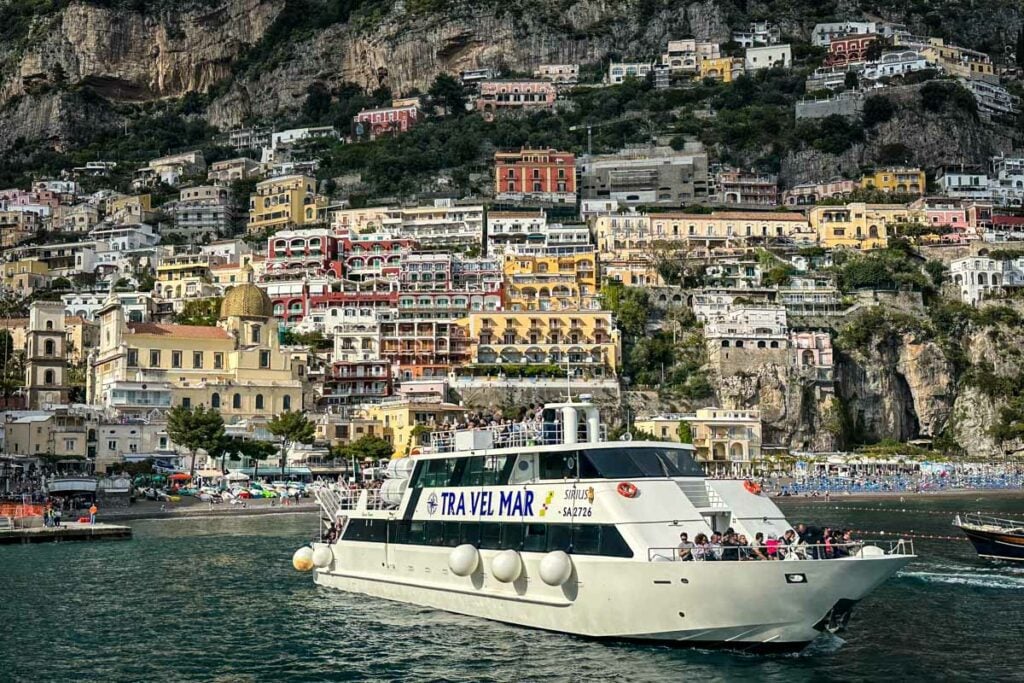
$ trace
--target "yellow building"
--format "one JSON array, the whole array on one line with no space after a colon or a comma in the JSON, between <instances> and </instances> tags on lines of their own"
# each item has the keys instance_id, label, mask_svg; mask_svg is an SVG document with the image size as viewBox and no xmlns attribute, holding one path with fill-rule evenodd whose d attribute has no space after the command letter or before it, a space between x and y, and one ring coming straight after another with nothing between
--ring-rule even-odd
<instances>
[{"instance_id":1,"label":"yellow building","mask_svg":"<svg viewBox=\"0 0 1024 683\"><path fill-rule=\"evenodd\" d=\"M698 409L694 414L672 414L638 418L634 421L634 429L654 435L659 440L680 442L679 429L682 423L688 423L696 457L699 462L707 463L707 469L712 472L747 472L752 461L760 460L762 453L762 428L759 410L734 410L711 407Z\"/></svg>"},{"instance_id":2,"label":"yellow building","mask_svg":"<svg viewBox=\"0 0 1024 683\"><path fill-rule=\"evenodd\" d=\"M210 272L212 283L222 291L239 284L255 282L255 275L253 265L255 261L251 255L244 255L240 263L219 264L210 266Z\"/></svg>"},{"instance_id":3,"label":"yellow building","mask_svg":"<svg viewBox=\"0 0 1024 683\"><path fill-rule=\"evenodd\" d=\"M814 242L814 233L806 217L796 212L756 211L717 211L709 214L659 213L654 214L632 213L599 217L595 219L594 228L597 246L603 261L606 255L618 258L649 257L666 248L705 251L763 242L773 237L788 237L797 242Z\"/></svg>"},{"instance_id":4,"label":"yellow building","mask_svg":"<svg viewBox=\"0 0 1024 683\"><path fill-rule=\"evenodd\" d=\"M85 458L88 454L88 425L84 416L69 411L64 407L52 413L20 416L5 424L5 450L6 454L32 456L47 455L76 458Z\"/></svg>"},{"instance_id":5,"label":"yellow building","mask_svg":"<svg viewBox=\"0 0 1024 683\"><path fill-rule=\"evenodd\" d=\"M66 316L65 321L65 328L67 341L68 361L74 365L86 359L90 350L98 345L99 339L99 326L80 316Z\"/></svg>"},{"instance_id":6,"label":"yellow building","mask_svg":"<svg viewBox=\"0 0 1024 683\"><path fill-rule=\"evenodd\" d=\"M3 263L2 268L3 279L2 283L4 288L13 290L23 295L28 295L37 289L45 287L49 281L50 271L48 266L45 262L35 259L21 259L21 260Z\"/></svg>"},{"instance_id":7,"label":"yellow building","mask_svg":"<svg viewBox=\"0 0 1024 683\"><path fill-rule=\"evenodd\" d=\"M503 267L506 286L505 293L505 309L515 311L550 311L592 309L597 308L598 275L596 250L589 250L584 252L561 255L506 254Z\"/></svg>"},{"instance_id":8,"label":"yellow building","mask_svg":"<svg viewBox=\"0 0 1024 683\"><path fill-rule=\"evenodd\" d=\"M156 282L154 288L154 296L172 301L176 310L180 310L186 300L215 296L218 292L212 283L211 266L211 256L204 254L180 254L163 259L157 269Z\"/></svg>"},{"instance_id":9,"label":"yellow building","mask_svg":"<svg viewBox=\"0 0 1024 683\"><path fill-rule=\"evenodd\" d=\"M115 218L123 222L147 222L152 219L153 212L151 194L140 194L142 195L126 196L110 200L107 204L107 215Z\"/></svg>"},{"instance_id":10,"label":"yellow building","mask_svg":"<svg viewBox=\"0 0 1024 683\"><path fill-rule=\"evenodd\" d=\"M313 177L302 175L289 175L262 181L256 185L256 192L250 196L250 208L248 232L257 233L266 230L324 222L326 218L327 198L316 193L316 181Z\"/></svg>"},{"instance_id":11,"label":"yellow building","mask_svg":"<svg viewBox=\"0 0 1024 683\"><path fill-rule=\"evenodd\" d=\"M272 316L272 304L264 291L255 285L243 284L228 291L223 300L218 325L212 327L126 322L124 313L117 299L111 298L97 314L100 321L100 340L97 356L91 361L88 390L90 403L111 407L121 415L144 417L155 411L166 411L175 405L196 406L201 404L219 410L228 424L242 419L267 418L286 410L302 410L308 401L307 363L281 351L277 322Z\"/></svg>"},{"instance_id":12,"label":"yellow building","mask_svg":"<svg viewBox=\"0 0 1024 683\"><path fill-rule=\"evenodd\" d=\"M923 212L910 209L903 205L868 204L860 202L837 206L815 206L810 209L808 215L812 227L816 232L819 244L826 248L844 247L864 250L887 247L889 237L893 235L893 226L902 223L925 223Z\"/></svg>"},{"instance_id":13,"label":"yellow building","mask_svg":"<svg viewBox=\"0 0 1024 683\"><path fill-rule=\"evenodd\" d=\"M878 170L863 176L860 182L861 187L865 189L873 189L888 193L911 194L922 194L926 188L926 176L924 171L916 168L907 168L898 167Z\"/></svg>"},{"instance_id":14,"label":"yellow building","mask_svg":"<svg viewBox=\"0 0 1024 683\"><path fill-rule=\"evenodd\" d=\"M715 58L705 58L700 61L698 71L698 76L701 80L706 78L725 83L729 83L744 73L744 63L742 59L735 59L731 57L719 57Z\"/></svg>"},{"instance_id":15,"label":"yellow building","mask_svg":"<svg viewBox=\"0 0 1024 683\"><path fill-rule=\"evenodd\" d=\"M447 425L454 424L467 410L460 406L444 402L437 398L411 399L403 398L383 401L379 404L368 406L364 411L363 419L382 425L382 436L394 446L394 458L406 457L412 449L420 446L425 436L424 432L434 429L445 429ZM418 426L425 428L417 431Z\"/></svg>"},{"instance_id":16,"label":"yellow building","mask_svg":"<svg viewBox=\"0 0 1024 683\"><path fill-rule=\"evenodd\" d=\"M559 365L564 369L567 363L578 372L590 377L606 377L615 375L621 360L620 336L612 321L612 313L605 311L577 311L556 312L536 311L512 312L471 312L467 321L467 335L471 348L471 363L477 366L492 366L497 370L508 366L531 365Z\"/></svg>"}]
</instances>

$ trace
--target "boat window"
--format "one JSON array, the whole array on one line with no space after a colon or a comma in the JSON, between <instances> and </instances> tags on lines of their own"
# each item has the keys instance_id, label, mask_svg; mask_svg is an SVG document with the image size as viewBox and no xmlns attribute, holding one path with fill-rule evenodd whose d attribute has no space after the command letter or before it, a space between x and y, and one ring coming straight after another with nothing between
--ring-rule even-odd
<instances>
[{"instance_id":1,"label":"boat window","mask_svg":"<svg viewBox=\"0 0 1024 683\"><path fill-rule=\"evenodd\" d=\"M501 547L519 550L523 548L524 534L526 525L515 523L507 523L501 525Z\"/></svg>"},{"instance_id":2,"label":"boat window","mask_svg":"<svg viewBox=\"0 0 1024 683\"><path fill-rule=\"evenodd\" d=\"M475 546L479 546L480 536L480 527L478 523L462 523L461 527L460 540L460 544L471 544Z\"/></svg>"},{"instance_id":3,"label":"boat window","mask_svg":"<svg viewBox=\"0 0 1024 683\"><path fill-rule=\"evenodd\" d=\"M426 545L442 545L444 537L444 523L439 521L426 522L425 541Z\"/></svg>"},{"instance_id":4,"label":"boat window","mask_svg":"<svg viewBox=\"0 0 1024 683\"><path fill-rule=\"evenodd\" d=\"M409 526L408 537L407 543L412 544L424 544L426 541L426 522L420 521L412 521Z\"/></svg>"},{"instance_id":5,"label":"boat window","mask_svg":"<svg viewBox=\"0 0 1024 683\"><path fill-rule=\"evenodd\" d=\"M544 480L563 479L575 479L577 475L577 451L545 453L540 454L540 479Z\"/></svg>"},{"instance_id":6,"label":"boat window","mask_svg":"<svg viewBox=\"0 0 1024 683\"><path fill-rule=\"evenodd\" d=\"M547 549L549 552L559 550L569 552L572 550L572 525L558 524L560 525L551 525L548 527L547 540Z\"/></svg>"},{"instance_id":7,"label":"boat window","mask_svg":"<svg viewBox=\"0 0 1024 683\"><path fill-rule=\"evenodd\" d=\"M460 544L460 522L444 522L443 537L443 545L449 547L454 547Z\"/></svg>"},{"instance_id":8,"label":"boat window","mask_svg":"<svg viewBox=\"0 0 1024 683\"><path fill-rule=\"evenodd\" d=\"M588 524L577 524L572 526L573 542L573 552L581 554L599 554L601 545L600 541L602 529L600 525Z\"/></svg>"},{"instance_id":9,"label":"boat window","mask_svg":"<svg viewBox=\"0 0 1024 683\"><path fill-rule=\"evenodd\" d=\"M527 524L523 544L523 551L545 552L546 548L546 539L547 525L543 524Z\"/></svg>"},{"instance_id":10,"label":"boat window","mask_svg":"<svg viewBox=\"0 0 1024 683\"><path fill-rule=\"evenodd\" d=\"M582 451L581 478L627 479L632 478L691 476L704 476L703 470L693 459L689 452L681 449L655 448L614 448Z\"/></svg>"},{"instance_id":11,"label":"boat window","mask_svg":"<svg viewBox=\"0 0 1024 683\"><path fill-rule=\"evenodd\" d=\"M480 537L480 547L484 549L500 549L501 545L501 524L488 522L479 524L481 528Z\"/></svg>"},{"instance_id":12,"label":"boat window","mask_svg":"<svg viewBox=\"0 0 1024 683\"><path fill-rule=\"evenodd\" d=\"M599 554L603 556L622 557L633 557L632 551L615 526L604 526L602 530L600 551Z\"/></svg>"}]
</instances>

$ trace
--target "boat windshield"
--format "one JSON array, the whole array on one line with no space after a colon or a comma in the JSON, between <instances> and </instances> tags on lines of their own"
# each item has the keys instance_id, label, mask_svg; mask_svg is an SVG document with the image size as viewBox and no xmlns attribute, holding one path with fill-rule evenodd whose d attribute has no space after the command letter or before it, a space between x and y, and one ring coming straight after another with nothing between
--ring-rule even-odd
<instances>
[{"instance_id":1,"label":"boat windshield","mask_svg":"<svg viewBox=\"0 0 1024 683\"><path fill-rule=\"evenodd\" d=\"M690 453L684 449L662 448L610 448L606 449L589 449L581 452L579 477L583 479L605 478L611 479L693 476L704 476L704 471L695 461Z\"/></svg>"}]
</instances>

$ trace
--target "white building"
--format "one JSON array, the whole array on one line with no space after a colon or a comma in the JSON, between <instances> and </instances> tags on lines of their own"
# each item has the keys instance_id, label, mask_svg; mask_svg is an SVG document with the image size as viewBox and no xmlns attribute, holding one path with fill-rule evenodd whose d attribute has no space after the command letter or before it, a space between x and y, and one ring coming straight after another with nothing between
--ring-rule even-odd
<instances>
[{"instance_id":1,"label":"white building","mask_svg":"<svg viewBox=\"0 0 1024 683\"><path fill-rule=\"evenodd\" d=\"M1024 258L1003 261L979 256L973 256L955 260L950 263L950 279L957 288L964 303L975 306L990 294L1002 293L1004 285L1018 287L1024 284Z\"/></svg>"},{"instance_id":2,"label":"white building","mask_svg":"<svg viewBox=\"0 0 1024 683\"><path fill-rule=\"evenodd\" d=\"M854 35L876 34L886 38L893 36L896 31L905 30L905 26L886 22L864 21L842 21L816 24L812 31L811 38L812 45L820 47L828 47L833 39Z\"/></svg>"},{"instance_id":3,"label":"white building","mask_svg":"<svg viewBox=\"0 0 1024 683\"><path fill-rule=\"evenodd\" d=\"M1014 116L1019 112L1020 104L1020 98L1009 93L1006 89L1000 85L976 79L970 79L960 78L959 83L974 95L980 112L991 115L998 114L1009 116Z\"/></svg>"},{"instance_id":4,"label":"white building","mask_svg":"<svg viewBox=\"0 0 1024 683\"><path fill-rule=\"evenodd\" d=\"M109 291L101 292L81 292L70 294L66 294L61 297L65 307L66 316L79 316L91 322L97 322L96 314L104 305L110 296ZM151 295L143 292L115 292L114 296L120 304L125 312L126 320L130 322L149 322L156 310L156 305Z\"/></svg>"},{"instance_id":5,"label":"white building","mask_svg":"<svg viewBox=\"0 0 1024 683\"><path fill-rule=\"evenodd\" d=\"M672 40L668 42L667 51L661 55L661 64L673 72L695 74L699 69L700 62L707 59L717 59L721 57L720 43L700 40L691 39Z\"/></svg>"},{"instance_id":6,"label":"white building","mask_svg":"<svg viewBox=\"0 0 1024 683\"><path fill-rule=\"evenodd\" d=\"M993 200L996 204L1004 206L1021 206L1024 202L1024 157L993 157L992 162L992 171L989 185Z\"/></svg>"},{"instance_id":7,"label":"white building","mask_svg":"<svg viewBox=\"0 0 1024 683\"><path fill-rule=\"evenodd\" d=\"M781 30L778 26L766 21L755 21L750 23L746 30L734 30L732 33L732 41L738 44L743 48L749 48L757 46L766 46L775 45L781 42Z\"/></svg>"},{"instance_id":8,"label":"white building","mask_svg":"<svg viewBox=\"0 0 1024 683\"><path fill-rule=\"evenodd\" d=\"M620 84L627 78L635 78L641 80L645 79L652 69L652 64L648 63L619 63L613 62L609 64L607 82L613 85Z\"/></svg>"},{"instance_id":9,"label":"white building","mask_svg":"<svg viewBox=\"0 0 1024 683\"><path fill-rule=\"evenodd\" d=\"M541 64L534 72L534 77L543 80L553 83L558 88L567 88L577 85L579 78L579 64Z\"/></svg>"},{"instance_id":10,"label":"white building","mask_svg":"<svg viewBox=\"0 0 1024 683\"><path fill-rule=\"evenodd\" d=\"M872 80L878 80L884 77L895 77L930 68L927 60L923 54L916 50L905 50L901 51L883 53L878 60L864 62L860 74L863 79Z\"/></svg>"},{"instance_id":11,"label":"white building","mask_svg":"<svg viewBox=\"0 0 1024 683\"><path fill-rule=\"evenodd\" d=\"M483 222L484 210L482 205L465 206L456 204L450 200L439 199L431 206L389 209L386 217L382 221L382 230L396 237L415 240L424 246L461 246L482 245L483 237Z\"/></svg>"},{"instance_id":12,"label":"white building","mask_svg":"<svg viewBox=\"0 0 1024 683\"><path fill-rule=\"evenodd\" d=\"M789 44L760 47L753 47L746 50L744 61L745 70L749 72L774 67L789 68L792 64L792 52Z\"/></svg>"},{"instance_id":13,"label":"white building","mask_svg":"<svg viewBox=\"0 0 1024 683\"><path fill-rule=\"evenodd\" d=\"M992 193L989 186L990 180L986 173L965 170L945 169L937 177L935 182L941 189L941 193L947 197L965 199L971 199L985 201L992 199Z\"/></svg>"}]
</instances>

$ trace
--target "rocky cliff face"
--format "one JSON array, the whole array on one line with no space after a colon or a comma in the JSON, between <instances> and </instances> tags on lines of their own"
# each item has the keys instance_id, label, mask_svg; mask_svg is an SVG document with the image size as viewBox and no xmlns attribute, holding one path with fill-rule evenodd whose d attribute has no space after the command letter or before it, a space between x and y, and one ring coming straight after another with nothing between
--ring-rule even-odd
<instances>
[{"instance_id":1,"label":"rocky cliff face","mask_svg":"<svg viewBox=\"0 0 1024 683\"><path fill-rule=\"evenodd\" d=\"M821 389L812 378L805 376L793 368L777 364L765 364L753 373L746 373L720 379L717 388L719 406L728 409L745 409L755 408L761 411L763 444L785 445L795 449L829 451L839 447L840 428L836 418L831 393Z\"/></svg>"},{"instance_id":2,"label":"rocky cliff face","mask_svg":"<svg viewBox=\"0 0 1024 683\"><path fill-rule=\"evenodd\" d=\"M955 395L955 384L951 365L938 345L931 341L919 342L909 335L904 335L896 345L878 345L865 352L839 353L837 360L837 381L848 424L857 438L870 441L885 439L907 440L922 437L934 437L942 432L950 416Z\"/></svg>"},{"instance_id":3,"label":"rocky cliff face","mask_svg":"<svg viewBox=\"0 0 1024 683\"><path fill-rule=\"evenodd\" d=\"M143 100L164 97L177 97L192 92L203 92L230 74L232 63L245 47L258 41L283 7L283 0L227 0L215 7L199 6L189 10L149 15L98 7L82 3L71 3L52 24L52 28L34 41L21 58L18 68L6 81L0 91L0 102L28 93L44 85L59 87L64 83L88 85L100 95L115 100Z\"/></svg>"}]
</instances>

